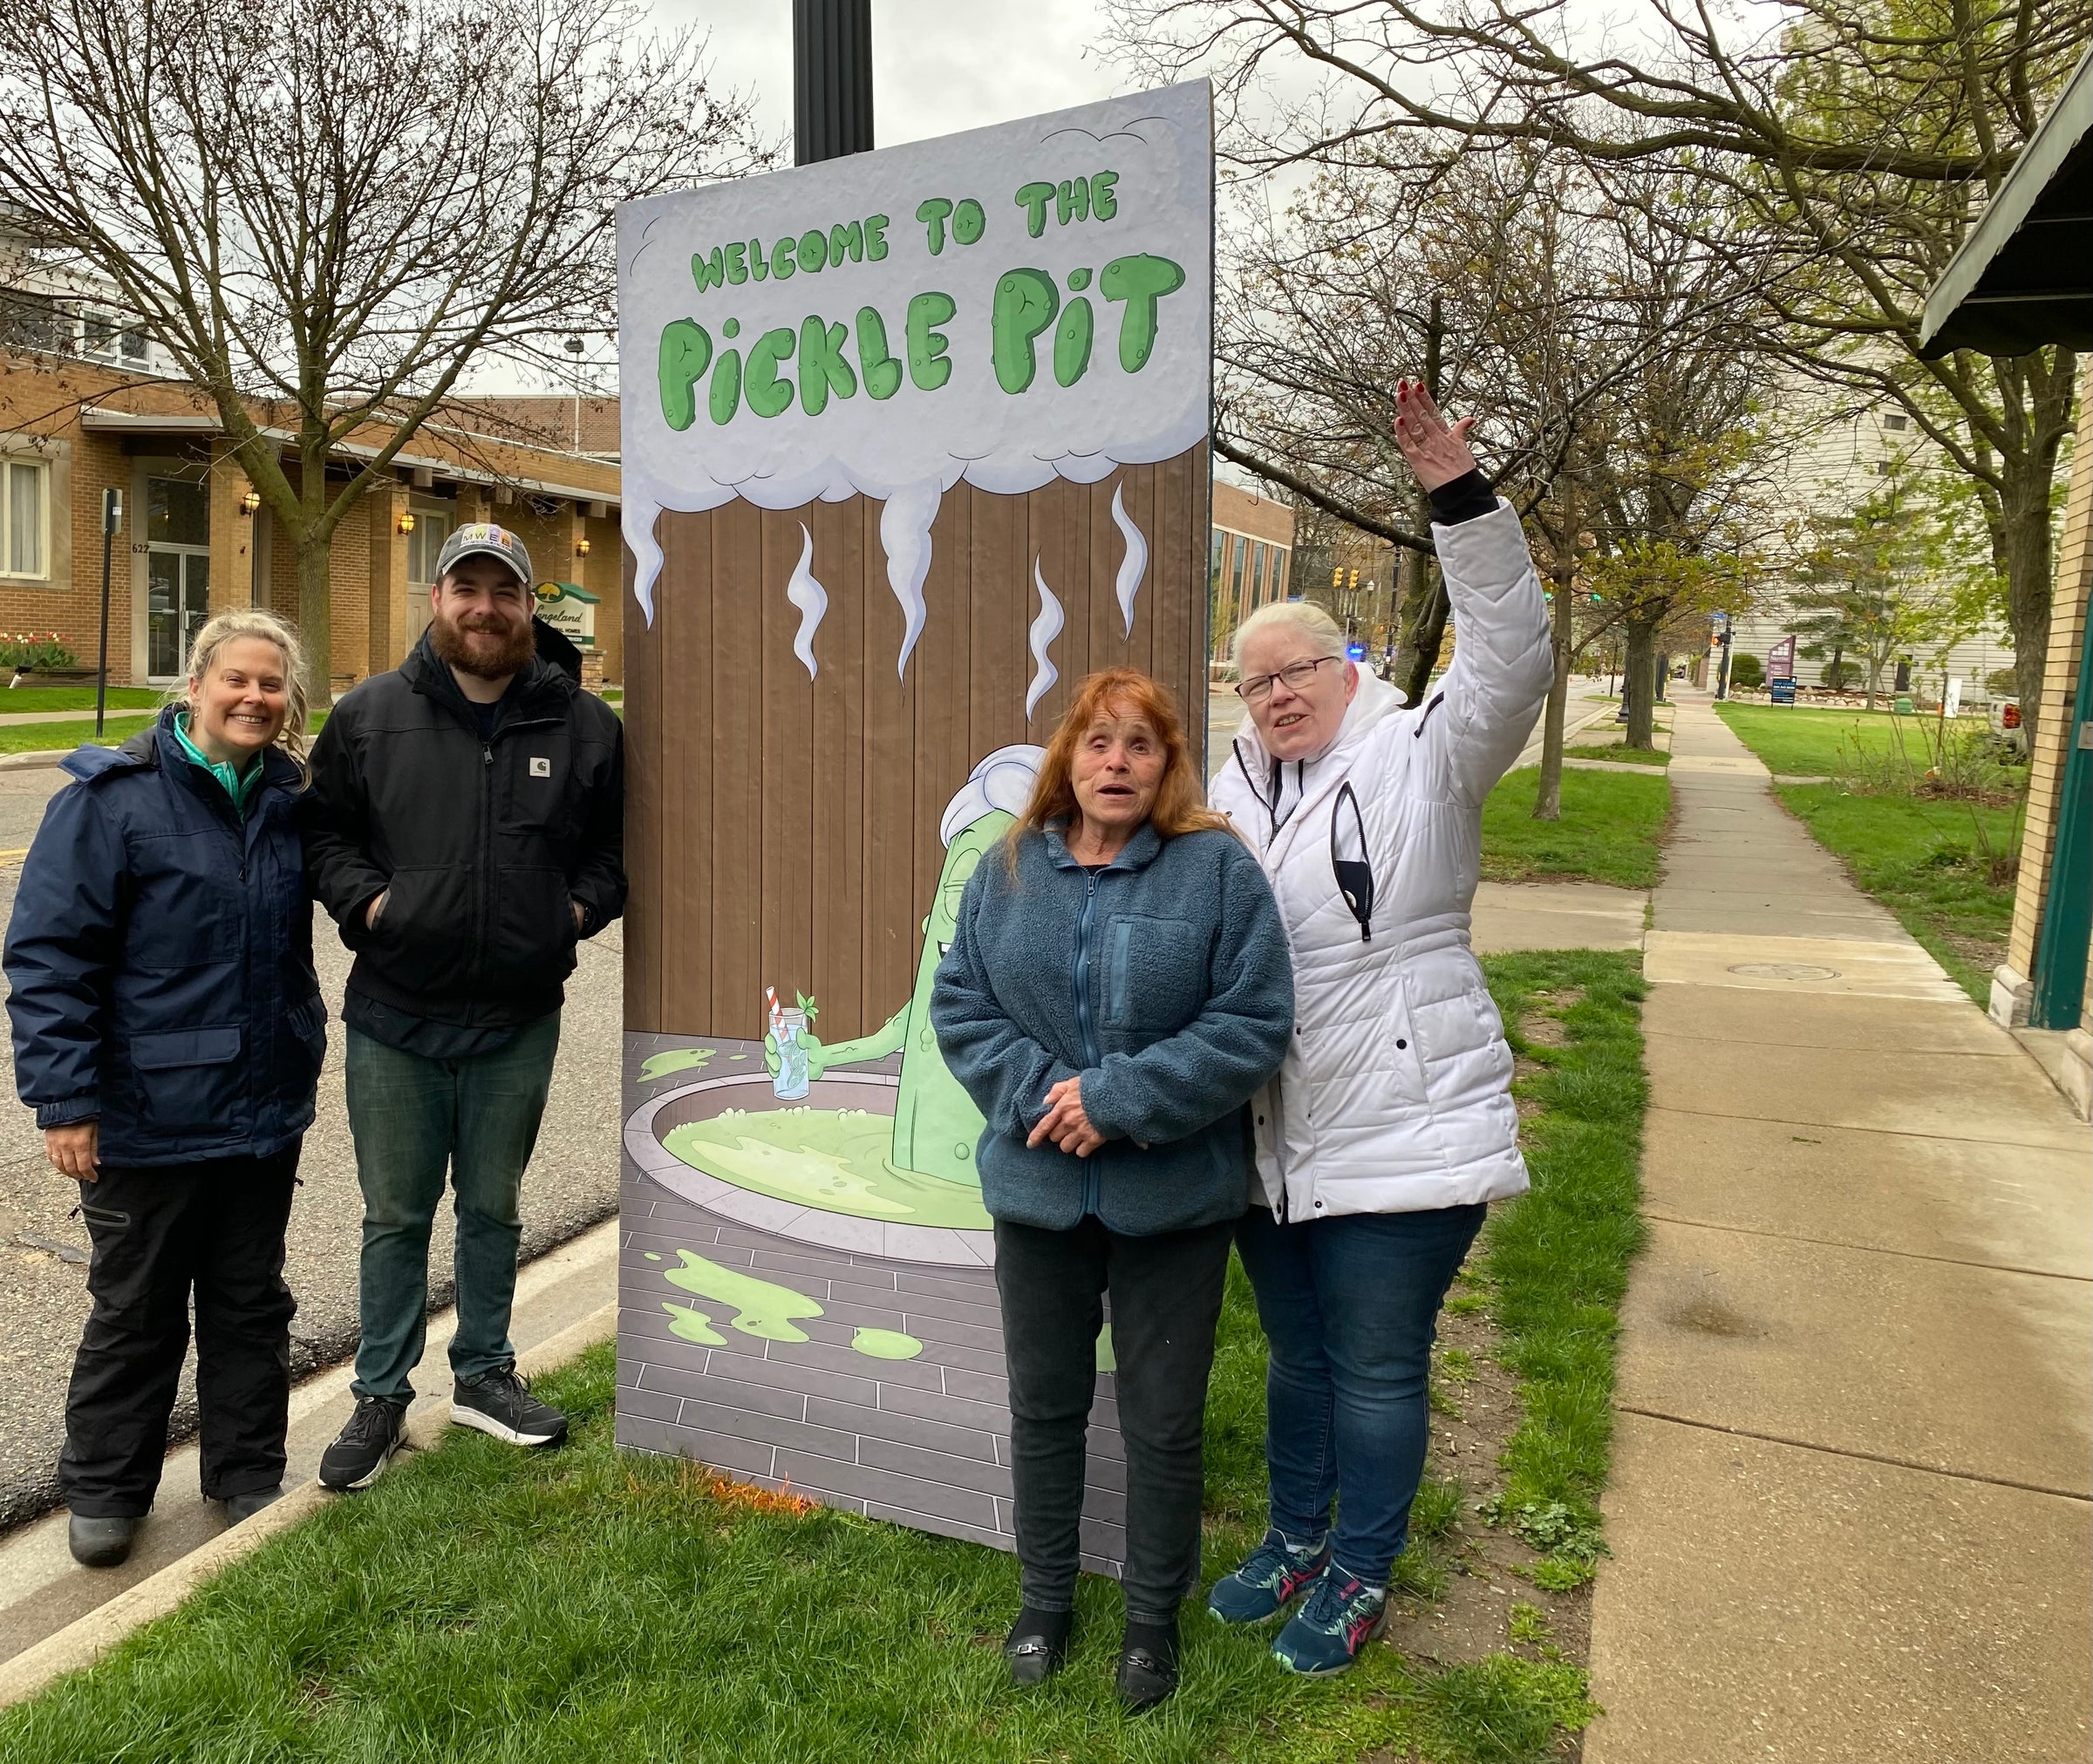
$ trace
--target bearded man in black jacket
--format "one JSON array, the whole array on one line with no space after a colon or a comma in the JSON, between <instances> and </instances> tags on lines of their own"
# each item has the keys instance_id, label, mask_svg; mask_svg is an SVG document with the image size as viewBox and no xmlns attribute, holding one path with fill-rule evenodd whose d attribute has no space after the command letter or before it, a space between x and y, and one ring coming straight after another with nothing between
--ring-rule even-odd
<instances>
[{"instance_id":1,"label":"bearded man in black jacket","mask_svg":"<svg viewBox=\"0 0 2093 1764\"><path fill-rule=\"evenodd\" d=\"M320 1465L321 1483L340 1490L369 1486L399 1443L425 1338L429 1235L448 1171L456 1211L453 1420L519 1446L548 1446L565 1437L566 1418L535 1397L516 1373L508 1332L520 1234L520 1190L549 1088L566 977L576 967L575 946L621 915L627 889L622 866L623 729L614 712L579 686L579 655L562 636L534 619L530 559L520 539L499 525L473 524L453 533L440 555L429 630L399 670L372 678L343 698L317 740L303 811L311 885L355 956L345 1002L347 1104L365 1202L355 1412Z\"/></svg>"}]
</instances>

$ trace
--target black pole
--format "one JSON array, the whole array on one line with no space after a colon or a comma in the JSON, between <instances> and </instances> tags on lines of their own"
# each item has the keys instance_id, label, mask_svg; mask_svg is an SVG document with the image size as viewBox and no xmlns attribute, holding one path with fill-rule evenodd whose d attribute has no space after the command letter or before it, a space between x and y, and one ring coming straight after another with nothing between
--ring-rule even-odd
<instances>
[{"instance_id":1,"label":"black pole","mask_svg":"<svg viewBox=\"0 0 2093 1764\"><path fill-rule=\"evenodd\" d=\"M99 740L104 733L107 678L106 659L110 608L112 541L121 520L121 493L114 488L105 488L103 494L103 543L95 735Z\"/></svg>"},{"instance_id":2,"label":"black pole","mask_svg":"<svg viewBox=\"0 0 2093 1764\"><path fill-rule=\"evenodd\" d=\"M1714 698L1718 700L1727 699L1731 653L1732 630L1734 624L1734 617L1726 619L1720 638L1720 653Z\"/></svg>"},{"instance_id":3,"label":"black pole","mask_svg":"<svg viewBox=\"0 0 2093 1764\"><path fill-rule=\"evenodd\" d=\"M794 0L794 161L805 165L871 150L874 146L870 0Z\"/></svg>"}]
</instances>

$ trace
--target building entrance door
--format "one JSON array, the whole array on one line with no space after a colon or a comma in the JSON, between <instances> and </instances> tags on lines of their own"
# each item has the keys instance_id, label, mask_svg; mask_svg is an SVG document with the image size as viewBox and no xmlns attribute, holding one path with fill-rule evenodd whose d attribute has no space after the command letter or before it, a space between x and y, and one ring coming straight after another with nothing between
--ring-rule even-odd
<instances>
[{"instance_id":1,"label":"building entrance door","mask_svg":"<svg viewBox=\"0 0 2093 1764\"><path fill-rule=\"evenodd\" d=\"M171 681L182 675L192 639L209 616L208 493L207 484L153 476L147 480L146 541L147 547L147 653L149 678Z\"/></svg>"}]
</instances>

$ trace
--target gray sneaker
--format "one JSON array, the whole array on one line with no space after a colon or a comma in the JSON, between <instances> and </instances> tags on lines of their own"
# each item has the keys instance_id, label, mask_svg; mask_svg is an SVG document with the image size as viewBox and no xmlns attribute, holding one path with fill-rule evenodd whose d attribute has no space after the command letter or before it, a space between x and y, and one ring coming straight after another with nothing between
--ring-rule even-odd
<instances>
[{"instance_id":1,"label":"gray sneaker","mask_svg":"<svg viewBox=\"0 0 2093 1764\"><path fill-rule=\"evenodd\" d=\"M339 1492L365 1489L378 1478L404 1437L406 1405L375 1396L362 1396L344 1430L323 1454L317 1478L323 1487Z\"/></svg>"}]
</instances>

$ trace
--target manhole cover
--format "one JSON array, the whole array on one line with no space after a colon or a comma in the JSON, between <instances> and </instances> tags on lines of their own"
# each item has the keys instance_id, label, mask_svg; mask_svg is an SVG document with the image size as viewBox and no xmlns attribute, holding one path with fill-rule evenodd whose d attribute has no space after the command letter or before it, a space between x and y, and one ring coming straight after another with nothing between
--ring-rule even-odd
<instances>
[{"instance_id":1,"label":"manhole cover","mask_svg":"<svg viewBox=\"0 0 2093 1764\"><path fill-rule=\"evenodd\" d=\"M1727 971L1743 977L1791 981L1816 981L1838 978L1838 971L1817 964L1782 963L1753 963L1731 965Z\"/></svg>"}]
</instances>

